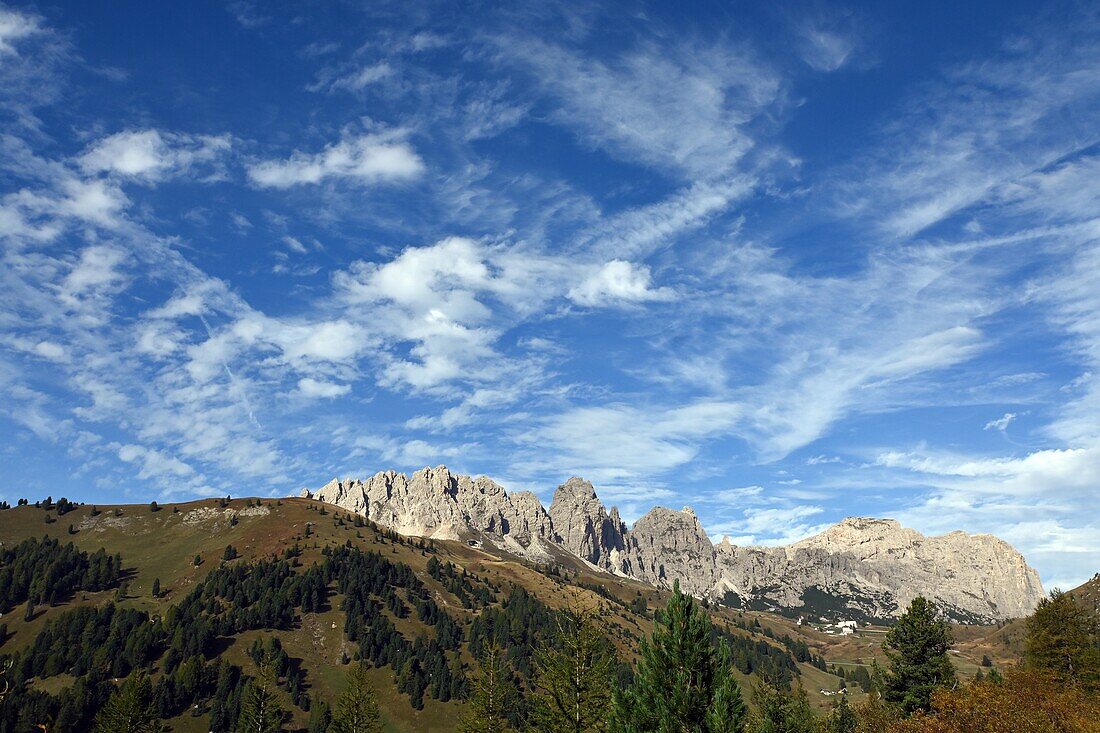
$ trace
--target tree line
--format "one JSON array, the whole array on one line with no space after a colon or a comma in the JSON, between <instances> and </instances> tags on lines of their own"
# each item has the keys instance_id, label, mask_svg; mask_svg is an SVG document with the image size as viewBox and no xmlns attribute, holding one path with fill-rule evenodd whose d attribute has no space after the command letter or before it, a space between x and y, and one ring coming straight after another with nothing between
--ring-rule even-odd
<instances>
[{"instance_id":1,"label":"tree line","mask_svg":"<svg viewBox=\"0 0 1100 733\"><path fill-rule=\"evenodd\" d=\"M576 606L561 617L551 642L533 649L531 686L525 701L512 681L516 665L494 638L482 646L479 670L473 675L471 700L458 726L459 733L585 733L1007 733L1014 730L1059 733L1094 733L1100 729L1100 633L1095 609L1086 608L1056 590L1027 621L1027 650L1024 664L1002 672L995 670L969 683L960 681L948 654L953 639L950 628L930 601L917 597L887 635L883 643L887 666L872 665L867 701L852 706L844 695L825 716L815 712L802 685L790 689L768 674L758 675L751 688L751 710L736 678L727 640L714 632L710 618L695 600L681 593L677 585L664 611L657 614L654 633L641 644L638 660L626 684L615 684L616 651L603 633L598 612ZM516 709L527 711L522 720L516 720Z\"/></svg>"}]
</instances>

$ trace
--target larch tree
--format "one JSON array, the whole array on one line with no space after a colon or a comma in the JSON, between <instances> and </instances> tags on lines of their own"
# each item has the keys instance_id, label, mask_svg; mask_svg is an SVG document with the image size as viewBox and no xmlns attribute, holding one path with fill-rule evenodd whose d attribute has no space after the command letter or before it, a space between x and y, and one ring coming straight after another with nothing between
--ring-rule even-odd
<instances>
[{"instance_id":1,"label":"larch tree","mask_svg":"<svg viewBox=\"0 0 1100 733\"><path fill-rule=\"evenodd\" d=\"M278 701L277 687L278 683L273 662L270 658L265 658L260 663L257 676L248 682L242 695L241 708L236 728L237 733L279 733L282 729L283 710Z\"/></svg>"},{"instance_id":2,"label":"larch tree","mask_svg":"<svg viewBox=\"0 0 1100 733\"><path fill-rule=\"evenodd\" d=\"M328 733L383 733L382 721L376 694L370 682L366 665L361 662L353 666L349 672L347 686L336 701Z\"/></svg>"},{"instance_id":3,"label":"larch tree","mask_svg":"<svg viewBox=\"0 0 1100 733\"><path fill-rule=\"evenodd\" d=\"M584 733L590 731L603 732L607 727L607 709L611 703L616 661L614 649L598 625L597 612L582 605L577 598L569 608L560 614L554 636L535 653L534 694L531 701L531 729L540 733Z\"/></svg>"},{"instance_id":4,"label":"larch tree","mask_svg":"<svg viewBox=\"0 0 1100 733\"><path fill-rule=\"evenodd\" d=\"M1046 598L1041 601L1032 616L1027 619L1025 657L1028 666L1052 674L1065 684L1080 684L1090 691L1100 689L1100 622L1095 611L1089 611L1071 596L1056 589Z\"/></svg>"},{"instance_id":5,"label":"larch tree","mask_svg":"<svg viewBox=\"0 0 1100 733\"><path fill-rule=\"evenodd\" d=\"M143 673L133 672L123 683L119 689L114 692L95 718L94 733L159 733L164 729L157 717L152 700L152 685Z\"/></svg>"},{"instance_id":6,"label":"larch tree","mask_svg":"<svg viewBox=\"0 0 1100 733\"><path fill-rule=\"evenodd\" d=\"M509 680L509 671L503 650L494 643L487 645L480 660L479 668L472 681L473 690L467 707L459 721L457 729L458 733L505 733L511 730L507 717L508 706L513 702L514 689Z\"/></svg>"}]
</instances>

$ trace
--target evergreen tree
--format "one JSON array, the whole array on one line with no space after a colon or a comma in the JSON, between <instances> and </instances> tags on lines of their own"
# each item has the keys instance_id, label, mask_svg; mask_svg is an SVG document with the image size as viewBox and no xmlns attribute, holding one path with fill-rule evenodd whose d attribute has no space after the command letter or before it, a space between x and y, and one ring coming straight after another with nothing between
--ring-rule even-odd
<instances>
[{"instance_id":1,"label":"evergreen tree","mask_svg":"<svg viewBox=\"0 0 1100 733\"><path fill-rule=\"evenodd\" d=\"M932 691L938 687L950 687L956 680L954 668L946 653L953 642L951 632L946 622L941 619L932 603L919 595L886 636L883 646L891 665L884 680L884 699L898 705L906 714L930 708Z\"/></svg>"},{"instance_id":2,"label":"evergreen tree","mask_svg":"<svg viewBox=\"0 0 1100 733\"><path fill-rule=\"evenodd\" d=\"M247 683L242 697L240 714L235 729L237 733L277 733L282 730L282 720L284 712L279 704L277 696L277 675L274 661L269 657L262 660L256 677Z\"/></svg>"},{"instance_id":3,"label":"evergreen tree","mask_svg":"<svg viewBox=\"0 0 1100 733\"><path fill-rule=\"evenodd\" d=\"M1033 614L1026 621L1026 661L1028 666L1050 673L1065 684L1079 683L1091 691L1100 688L1100 622L1097 615L1076 602L1073 597L1056 589L1050 593L1050 597L1042 600Z\"/></svg>"},{"instance_id":4,"label":"evergreen tree","mask_svg":"<svg viewBox=\"0 0 1100 733\"><path fill-rule=\"evenodd\" d=\"M729 646L723 641L719 651L719 660L718 683L713 696L711 706L707 713L706 733L742 733L748 717L748 710L743 698L740 687L733 673L734 667Z\"/></svg>"},{"instance_id":5,"label":"evergreen tree","mask_svg":"<svg viewBox=\"0 0 1100 733\"><path fill-rule=\"evenodd\" d=\"M382 733L382 722L376 695L368 677L366 665L361 662L353 666L349 672L347 686L336 701L328 733Z\"/></svg>"},{"instance_id":6,"label":"evergreen tree","mask_svg":"<svg viewBox=\"0 0 1100 733\"><path fill-rule=\"evenodd\" d=\"M813 711L804 688L799 686L793 694L782 687L777 680L762 676L754 686L753 696L756 707L748 728L753 733L817 733L821 728L820 722Z\"/></svg>"},{"instance_id":7,"label":"evergreen tree","mask_svg":"<svg viewBox=\"0 0 1100 733\"><path fill-rule=\"evenodd\" d=\"M744 705L730 667L728 653L713 644L711 623L705 611L690 597L682 594L677 581L664 613L659 614L653 635L641 644L638 668L632 685L616 695L610 726L615 733L712 733L741 730L744 718Z\"/></svg>"},{"instance_id":8,"label":"evergreen tree","mask_svg":"<svg viewBox=\"0 0 1100 733\"><path fill-rule=\"evenodd\" d=\"M459 721L457 729L458 733L505 733L511 730L507 720L507 712L512 700L514 689L508 678L509 674L502 649L493 642L486 646L481 659L479 669L473 680L473 693L466 709Z\"/></svg>"},{"instance_id":9,"label":"evergreen tree","mask_svg":"<svg viewBox=\"0 0 1100 733\"><path fill-rule=\"evenodd\" d=\"M164 729L157 717L152 701L152 687L147 677L138 671L128 677L119 689L112 694L108 701L96 716L94 729L95 733L158 733Z\"/></svg>"},{"instance_id":10,"label":"evergreen tree","mask_svg":"<svg viewBox=\"0 0 1100 733\"><path fill-rule=\"evenodd\" d=\"M596 623L595 613L576 602L559 616L552 643L545 645L535 653L534 696L531 705L531 728L540 733L577 733L606 730L607 709L612 700L612 681L615 675L615 659L614 650Z\"/></svg>"},{"instance_id":11,"label":"evergreen tree","mask_svg":"<svg viewBox=\"0 0 1100 733\"><path fill-rule=\"evenodd\" d=\"M160 582L159 578L155 578L152 585L151 593L154 598L159 598L161 594L161 589Z\"/></svg>"},{"instance_id":12,"label":"evergreen tree","mask_svg":"<svg viewBox=\"0 0 1100 733\"><path fill-rule=\"evenodd\" d=\"M855 712L849 703L846 695L841 695L839 701L830 712L826 722L826 729L827 733L855 733L858 724L858 720Z\"/></svg>"},{"instance_id":13,"label":"evergreen tree","mask_svg":"<svg viewBox=\"0 0 1100 733\"><path fill-rule=\"evenodd\" d=\"M307 733L328 733L332 718L331 711L327 703L320 702L313 705L311 709L307 725Z\"/></svg>"}]
</instances>

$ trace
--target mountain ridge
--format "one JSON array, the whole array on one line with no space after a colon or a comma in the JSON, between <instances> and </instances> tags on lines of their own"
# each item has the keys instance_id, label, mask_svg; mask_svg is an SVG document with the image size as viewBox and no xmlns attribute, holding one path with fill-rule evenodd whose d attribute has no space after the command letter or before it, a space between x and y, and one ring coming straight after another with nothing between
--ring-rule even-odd
<instances>
[{"instance_id":1,"label":"mountain ridge","mask_svg":"<svg viewBox=\"0 0 1100 733\"><path fill-rule=\"evenodd\" d=\"M301 496L329 503L359 514L401 534L439 539L479 538L499 548L537 562L553 562L563 552L600 570L668 589L677 579L685 592L738 607L797 615L869 621L897 617L917 594L933 599L949 619L969 623L990 623L1029 614L1044 594L1038 574L1010 544L992 535L956 531L928 537L892 519L850 516L815 535L784 546L737 546L727 538L714 544L690 506L677 510L655 505L628 528L615 507L607 510L590 481L574 476L558 486L548 510L531 491L508 492L489 477L454 474L443 465L410 474L382 471L367 479L334 479L316 491L302 489Z\"/></svg>"}]
</instances>

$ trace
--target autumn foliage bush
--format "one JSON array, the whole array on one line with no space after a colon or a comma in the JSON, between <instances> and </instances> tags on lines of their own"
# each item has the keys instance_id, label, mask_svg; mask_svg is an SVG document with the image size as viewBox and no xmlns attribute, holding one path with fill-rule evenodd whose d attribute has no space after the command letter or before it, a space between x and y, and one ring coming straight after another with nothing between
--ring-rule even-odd
<instances>
[{"instance_id":1,"label":"autumn foliage bush","mask_svg":"<svg viewBox=\"0 0 1100 733\"><path fill-rule=\"evenodd\" d=\"M976 682L953 689L941 689L933 693L931 710L896 723L889 728L890 733L1100 733L1100 696L1087 692L1081 685L1065 684L1048 672L1029 669L1015 669L1004 672L1002 682L986 681Z\"/></svg>"}]
</instances>

